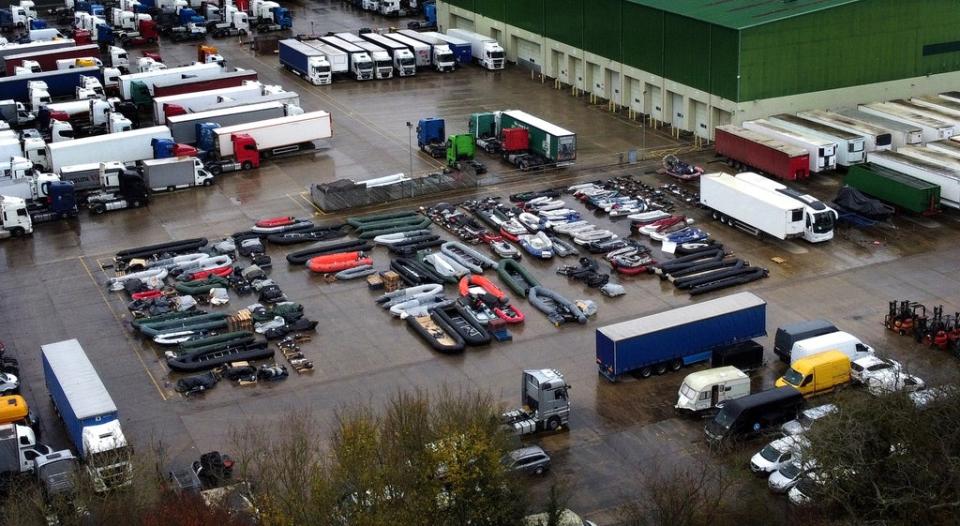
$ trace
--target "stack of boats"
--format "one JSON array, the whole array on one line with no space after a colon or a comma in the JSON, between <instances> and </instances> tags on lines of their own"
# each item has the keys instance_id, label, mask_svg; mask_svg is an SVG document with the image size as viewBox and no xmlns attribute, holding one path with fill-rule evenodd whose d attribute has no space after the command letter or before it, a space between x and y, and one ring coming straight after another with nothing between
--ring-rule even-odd
<instances>
[{"instance_id":1,"label":"stack of boats","mask_svg":"<svg viewBox=\"0 0 960 526\"><path fill-rule=\"evenodd\" d=\"M650 270L664 280L669 280L676 288L689 292L692 296L747 283L761 279L769 275L766 268L750 266L748 261L732 256L725 251L722 245L706 243L703 246L684 250L683 254L675 259L652 266Z\"/></svg>"}]
</instances>

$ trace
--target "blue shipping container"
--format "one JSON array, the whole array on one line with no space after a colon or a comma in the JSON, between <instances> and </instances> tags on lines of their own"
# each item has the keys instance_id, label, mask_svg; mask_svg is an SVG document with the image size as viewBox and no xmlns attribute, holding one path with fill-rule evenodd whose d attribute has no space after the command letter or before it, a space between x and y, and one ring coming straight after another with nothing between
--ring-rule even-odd
<instances>
[{"instance_id":1,"label":"blue shipping container","mask_svg":"<svg viewBox=\"0 0 960 526\"><path fill-rule=\"evenodd\" d=\"M81 457L85 455L82 430L86 427L108 423L118 419L117 408L97 373L77 340L73 339L42 346L42 361L45 383L55 406L64 423L72 443Z\"/></svg>"},{"instance_id":2,"label":"blue shipping container","mask_svg":"<svg viewBox=\"0 0 960 526\"><path fill-rule=\"evenodd\" d=\"M744 292L599 328L596 332L596 358L600 373L612 381L622 374L637 370L652 369L661 365L676 369L682 366L709 360L714 348L752 339L766 334L765 301L751 293Z\"/></svg>"}]
</instances>

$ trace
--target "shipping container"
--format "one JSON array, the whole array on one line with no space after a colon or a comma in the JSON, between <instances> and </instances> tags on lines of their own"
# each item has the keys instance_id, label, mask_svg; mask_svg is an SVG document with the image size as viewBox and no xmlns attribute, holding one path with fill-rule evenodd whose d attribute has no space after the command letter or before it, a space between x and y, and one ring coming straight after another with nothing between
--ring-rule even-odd
<instances>
[{"instance_id":1,"label":"shipping container","mask_svg":"<svg viewBox=\"0 0 960 526\"><path fill-rule=\"evenodd\" d=\"M837 146L836 142L827 140L805 133L783 127L763 119L752 121L746 121L741 125L745 128L801 148L805 149L809 155L809 167L810 173L818 173L836 169L836 152Z\"/></svg>"},{"instance_id":2,"label":"shipping container","mask_svg":"<svg viewBox=\"0 0 960 526\"><path fill-rule=\"evenodd\" d=\"M916 126L921 129L923 142L935 141L948 138L956 134L954 125L950 123L924 115L898 104L887 102L861 105L857 108L862 112L897 121Z\"/></svg>"},{"instance_id":3,"label":"shipping container","mask_svg":"<svg viewBox=\"0 0 960 526\"><path fill-rule=\"evenodd\" d=\"M766 335L765 301L750 292L743 292L603 327L596 329L596 358L600 373L613 382L622 374L637 371L644 377L671 369L675 371L686 365L710 360L714 349Z\"/></svg>"},{"instance_id":4,"label":"shipping container","mask_svg":"<svg viewBox=\"0 0 960 526\"><path fill-rule=\"evenodd\" d=\"M202 78L184 78L176 80L167 80L154 83L152 89L152 97L158 97L167 96L239 86L247 82L255 82L259 79L257 72L253 70L243 70L238 68L234 71L225 72Z\"/></svg>"},{"instance_id":5,"label":"shipping container","mask_svg":"<svg viewBox=\"0 0 960 526\"><path fill-rule=\"evenodd\" d=\"M172 116L167 119L167 125L174 141L183 144L194 144L198 141L197 132L197 124L204 123L213 123L224 127L282 117L286 115L286 107L283 103L271 102L270 103L250 104L238 106L231 108Z\"/></svg>"},{"instance_id":6,"label":"shipping container","mask_svg":"<svg viewBox=\"0 0 960 526\"><path fill-rule=\"evenodd\" d=\"M821 110L811 110L797 113L799 117L860 135L865 138L865 152L881 150L888 150L892 148L892 139L890 131L872 123L857 120L838 113Z\"/></svg>"},{"instance_id":7,"label":"shipping container","mask_svg":"<svg viewBox=\"0 0 960 526\"><path fill-rule=\"evenodd\" d=\"M809 177L809 155L806 150L734 125L723 125L716 128L715 148L717 153L739 163L784 180L799 180Z\"/></svg>"},{"instance_id":8,"label":"shipping container","mask_svg":"<svg viewBox=\"0 0 960 526\"><path fill-rule=\"evenodd\" d=\"M571 166L576 158L576 134L525 112L518 110L507 110L500 113L500 128L522 128L528 130L530 137L530 149L558 166Z\"/></svg>"},{"instance_id":9,"label":"shipping container","mask_svg":"<svg viewBox=\"0 0 960 526\"><path fill-rule=\"evenodd\" d=\"M940 164L909 156L896 152L873 152L868 155L868 162L908 175L939 186L940 190L941 205L960 209L960 171L947 168Z\"/></svg>"},{"instance_id":10,"label":"shipping container","mask_svg":"<svg viewBox=\"0 0 960 526\"><path fill-rule=\"evenodd\" d=\"M770 121L783 127L811 135L837 144L837 164L843 167L847 167L865 162L865 139L863 135L847 131L825 124L790 114L778 114L769 117Z\"/></svg>"},{"instance_id":11,"label":"shipping container","mask_svg":"<svg viewBox=\"0 0 960 526\"><path fill-rule=\"evenodd\" d=\"M891 141L893 148L916 144L921 144L923 141L923 132L918 126L863 112L857 109L848 109L835 110L837 113L855 121L875 125L883 128L891 133Z\"/></svg>"},{"instance_id":12,"label":"shipping container","mask_svg":"<svg viewBox=\"0 0 960 526\"><path fill-rule=\"evenodd\" d=\"M57 70L57 60L91 57L99 59L101 56L100 46L93 44L88 45L60 48L47 49L5 56L4 63L7 75L13 75L16 67L21 66L24 60L34 61L38 63L42 71Z\"/></svg>"},{"instance_id":13,"label":"shipping container","mask_svg":"<svg viewBox=\"0 0 960 526\"><path fill-rule=\"evenodd\" d=\"M844 184L857 189L867 195L888 203L898 208L920 214L933 214L940 211L940 186L872 163L850 168L844 179Z\"/></svg>"}]
</instances>

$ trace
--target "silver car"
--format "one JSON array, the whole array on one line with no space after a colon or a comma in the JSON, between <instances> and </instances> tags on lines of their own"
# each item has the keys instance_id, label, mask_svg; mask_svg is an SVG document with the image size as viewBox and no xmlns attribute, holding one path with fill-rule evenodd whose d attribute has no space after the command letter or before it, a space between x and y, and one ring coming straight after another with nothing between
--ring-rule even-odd
<instances>
[{"instance_id":1,"label":"silver car","mask_svg":"<svg viewBox=\"0 0 960 526\"><path fill-rule=\"evenodd\" d=\"M20 384L18 378L12 374L0 372L0 395L14 394L18 393Z\"/></svg>"},{"instance_id":2,"label":"silver car","mask_svg":"<svg viewBox=\"0 0 960 526\"><path fill-rule=\"evenodd\" d=\"M508 470L539 475L543 474L549 469L551 460L545 451L538 446L529 446L512 451L505 457L504 462Z\"/></svg>"},{"instance_id":3,"label":"silver car","mask_svg":"<svg viewBox=\"0 0 960 526\"><path fill-rule=\"evenodd\" d=\"M873 355L854 360L851 364L851 379L855 382L863 384L867 384L871 378L889 371L899 372L902 368L901 364L895 360L882 358Z\"/></svg>"},{"instance_id":4,"label":"silver car","mask_svg":"<svg viewBox=\"0 0 960 526\"><path fill-rule=\"evenodd\" d=\"M820 406L815 407L802 411L798 418L787 422L782 425L781 429L785 435L792 436L802 434L809 430L816 421L829 415L836 412L838 409L836 405L832 404L825 404Z\"/></svg>"}]
</instances>

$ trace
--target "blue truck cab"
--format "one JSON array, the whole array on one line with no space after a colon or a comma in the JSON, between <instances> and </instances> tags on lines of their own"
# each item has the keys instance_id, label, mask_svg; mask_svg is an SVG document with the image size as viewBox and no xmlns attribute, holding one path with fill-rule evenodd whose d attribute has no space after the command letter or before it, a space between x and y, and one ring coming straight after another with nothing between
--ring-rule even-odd
<instances>
[{"instance_id":1,"label":"blue truck cab","mask_svg":"<svg viewBox=\"0 0 960 526\"><path fill-rule=\"evenodd\" d=\"M425 118L418 121L417 134L418 146L422 149L428 145L446 142L445 125L445 121L441 118Z\"/></svg>"},{"instance_id":2,"label":"blue truck cab","mask_svg":"<svg viewBox=\"0 0 960 526\"><path fill-rule=\"evenodd\" d=\"M275 23L279 25L283 29L290 29L292 26L292 16L288 9L283 7L275 7L271 9Z\"/></svg>"}]
</instances>

